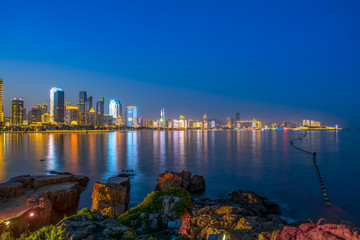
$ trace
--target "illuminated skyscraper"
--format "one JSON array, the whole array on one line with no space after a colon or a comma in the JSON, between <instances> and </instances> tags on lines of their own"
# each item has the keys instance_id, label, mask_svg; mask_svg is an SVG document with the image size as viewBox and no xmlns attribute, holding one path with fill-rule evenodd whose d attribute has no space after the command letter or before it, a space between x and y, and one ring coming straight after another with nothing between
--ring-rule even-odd
<instances>
[{"instance_id":1,"label":"illuminated skyscraper","mask_svg":"<svg viewBox=\"0 0 360 240\"><path fill-rule=\"evenodd\" d=\"M54 87L50 91L50 117L51 121L54 121L59 123L63 123L64 121L64 102L65 104L64 97L64 92L62 89Z\"/></svg>"},{"instance_id":2,"label":"illuminated skyscraper","mask_svg":"<svg viewBox=\"0 0 360 240\"><path fill-rule=\"evenodd\" d=\"M80 116L78 111L78 107L69 105L66 105L66 124L69 125L77 125L79 120L79 116Z\"/></svg>"},{"instance_id":3,"label":"illuminated skyscraper","mask_svg":"<svg viewBox=\"0 0 360 240\"><path fill-rule=\"evenodd\" d=\"M4 124L4 120L3 107L3 79L0 78L0 126Z\"/></svg>"},{"instance_id":4,"label":"illuminated skyscraper","mask_svg":"<svg viewBox=\"0 0 360 240\"><path fill-rule=\"evenodd\" d=\"M204 114L203 119L203 128L206 129L208 128L207 116L208 115Z\"/></svg>"},{"instance_id":5,"label":"illuminated skyscraper","mask_svg":"<svg viewBox=\"0 0 360 240\"><path fill-rule=\"evenodd\" d=\"M160 118L160 122L161 126L159 127L166 127L166 121L165 112L165 108L163 108L161 109Z\"/></svg>"},{"instance_id":6,"label":"illuminated skyscraper","mask_svg":"<svg viewBox=\"0 0 360 240\"><path fill-rule=\"evenodd\" d=\"M125 116L126 126L131 127L137 127L138 125L137 107L135 106L127 105L126 108Z\"/></svg>"},{"instance_id":7,"label":"illuminated skyscraper","mask_svg":"<svg viewBox=\"0 0 360 240\"><path fill-rule=\"evenodd\" d=\"M99 127L103 127L104 125L104 97L103 97L97 102L96 107L96 125L99 129Z\"/></svg>"},{"instance_id":8,"label":"illuminated skyscraper","mask_svg":"<svg viewBox=\"0 0 360 240\"><path fill-rule=\"evenodd\" d=\"M96 124L96 119L95 110L92 108L91 108L88 114L88 123L86 124L93 126L97 125Z\"/></svg>"},{"instance_id":9,"label":"illuminated skyscraper","mask_svg":"<svg viewBox=\"0 0 360 240\"><path fill-rule=\"evenodd\" d=\"M122 106L120 100L116 100L112 99L110 100L109 109L109 115L112 115L114 119L116 119L120 116L122 116Z\"/></svg>"},{"instance_id":10,"label":"illuminated skyscraper","mask_svg":"<svg viewBox=\"0 0 360 240\"><path fill-rule=\"evenodd\" d=\"M86 123L86 118L87 108L86 110L87 95L86 91L80 91L78 95L77 104L79 115L80 116L78 124L83 125L87 124Z\"/></svg>"},{"instance_id":11,"label":"illuminated skyscraper","mask_svg":"<svg viewBox=\"0 0 360 240\"><path fill-rule=\"evenodd\" d=\"M12 126L21 126L23 123L23 112L24 102L22 98L18 99L14 98L12 100Z\"/></svg>"}]
</instances>

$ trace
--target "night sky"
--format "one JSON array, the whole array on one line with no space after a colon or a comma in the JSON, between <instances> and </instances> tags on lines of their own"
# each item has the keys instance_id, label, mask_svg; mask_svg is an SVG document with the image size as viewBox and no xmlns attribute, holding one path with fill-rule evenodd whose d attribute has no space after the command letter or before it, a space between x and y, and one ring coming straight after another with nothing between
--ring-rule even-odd
<instances>
[{"instance_id":1,"label":"night sky","mask_svg":"<svg viewBox=\"0 0 360 240\"><path fill-rule=\"evenodd\" d=\"M240 111L242 120L255 118L265 123L314 119L329 125L339 124L344 127L360 127L360 26L360 0L332 1L147 1L29 1L1 0L0 5L0 78L4 78L4 93L5 115L10 116L11 97L24 97L26 109L39 103L49 103L49 90L54 86L64 88L66 101L76 105L77 91L85 90L96 99L105 97L106 114L110 98L120 99L122 103L136 105L140 116L159 119L161 107L166 107L167 118L175 118L182 114L187 118L200 119L205 112L209 118L225 119Z\"/></svg>"}]
</instances>

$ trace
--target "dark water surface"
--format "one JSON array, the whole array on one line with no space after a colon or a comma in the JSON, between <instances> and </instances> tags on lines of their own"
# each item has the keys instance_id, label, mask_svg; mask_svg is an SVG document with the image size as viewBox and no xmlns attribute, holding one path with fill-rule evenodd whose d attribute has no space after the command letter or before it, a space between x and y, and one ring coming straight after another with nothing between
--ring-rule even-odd
<instances>
[{"instance_id":1,"label":"dark water surface","mask_svg":"<svg viewBox=\"0 0 360 240\"><path fill-rule=\"evenodd\" d=\"M227 193L237 189L242 189L254 191L280 204L284 216L297 220L316 220L322 216L330 220L344 219L359 224L360 208L359 176L360 162L359 145L357 141L360 136L360 131L316 131L308 132L308 137L294 143L308 150L318 152L318 165L333 207L326 208L317 174L311 156L290 146L289 140L301 136L301 132L289 131L245 131L241 132L231 131L138 131L83 134L48 134L34 133L22 134L0 133L0 183L12 177L24 174L45 174L51 170L65 171L86 175L91 179L80 200L80 207L91 207L91 191L95 181L103 181L120 173L122 169L133 169L136 174L131 180L131 206L134 206L155 188L157 175L167 170L179 171L185 169L205 177L207 188L203 194L193 197L224 197Z\"/></svg>"}]
</instances>

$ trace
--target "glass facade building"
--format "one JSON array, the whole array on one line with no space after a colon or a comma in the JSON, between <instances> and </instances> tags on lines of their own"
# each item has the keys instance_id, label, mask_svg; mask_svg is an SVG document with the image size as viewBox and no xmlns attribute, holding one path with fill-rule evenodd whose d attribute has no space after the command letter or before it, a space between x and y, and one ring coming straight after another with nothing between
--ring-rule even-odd
<instances>
[{"instance_id":1,"label":"glass facade building","mask_svg":"<svg viewBox=\"0 0 360 240\"><path fill-rule=\"evenodd\" d=\"M62 89L54 87L50 91L50 120L53 121L60 123L63 123L64 121L64 112L65 114L64 107L65 103L64 98L64 92Z\"/></svg>"}]
</instances>

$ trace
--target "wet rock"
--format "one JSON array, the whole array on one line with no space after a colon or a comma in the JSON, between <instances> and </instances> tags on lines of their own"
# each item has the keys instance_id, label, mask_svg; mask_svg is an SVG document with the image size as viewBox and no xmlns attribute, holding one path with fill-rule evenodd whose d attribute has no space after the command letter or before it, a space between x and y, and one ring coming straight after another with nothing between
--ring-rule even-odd
<instances>
[{"instance_id":1,"label":"wet rock","mask_svg":"<svg viewBox=\"0 0 360 240\"><path fill-rule=\"evenodd\" d=\"M73 182L74 180L73 175L42 175L44 176L36 177L35 180L34 185L37 189L44 186L58 184L66 182Z\"/></svg>"},{"instance_id":2,"label":"wet rock","mask_svg":"<svg viewBox=\"0 0 360 240\"><path fill-rule=\"evenodd\" d=\"M43 226L54 222L58 214L62 215L64 211L70 210L77 206L83 188L73 175L50 175L36 176L25 175L11 178L9 182L0 184L0 195L2 199L0 202L0 236L5 230L18 237L23 231L33 231Z\"/></svg>"},{"instance_id":3,"label":"wet rock","mask_svg":"<svg viewBox=\"0 0 360 240\"><path fill-rule=\"evenodd\" d=\"M35 178L35 177L28 175L24 175L16 177L10 179L9 182L18 182L22 183L24 188L33 187L34 182Z\"/></svg>"},{"instance_id":4,"label":"wet rock","mask_svg":"<svg viewBox=\"0 0 360 240\"><path fill-rule=\"evenodd\" d=\"M103 183L97 182L95 183L92 195L92 210L98 210L101 214L114 217L118 217L128 209L128 205L130 198L130 183L128 178L118 177L114 177L108 179L107 183Z\"/></svg>"},{"instance_id":5,"label":"wet rock","mask_svg":"<svg viewBox=\"0 0 360 240\"><path fill-rule=\"evenodd\" d=\"M204 191L205 189L205 181L204 177L198 175L194 175L191 180L191 183L189 187L189 191L192 192L197 192Z\"/></svg>"},{"instance_id":6,"label":"wet rock","mask_svg":"<svg viewBox=\"0 0 360 240\"><path fill-rule=\"evenodd\" d=\"M179 187L183 188L188 191L192 192L201 191L205 190L205 181L203 177L198 175L194 175L191 179L191 172L189 171L184 171L184 170L180 172L171 172L171 171L160 174L157 179L158 183L155 188L155 191L163 191L171 188L175 188Z\"/></svg>"},{"instance_id":7,"label":"wet rock","mask_svg":"<svg viewBox=\"0 0 360 240\"><path fill-rule=\"evenodd\" d=\"M0 197L14 197L18 196L22 194L21 191L23 188L23 184L19 182L9 182L5 183L0 183Z\"/></svg>"}]
</instances>

